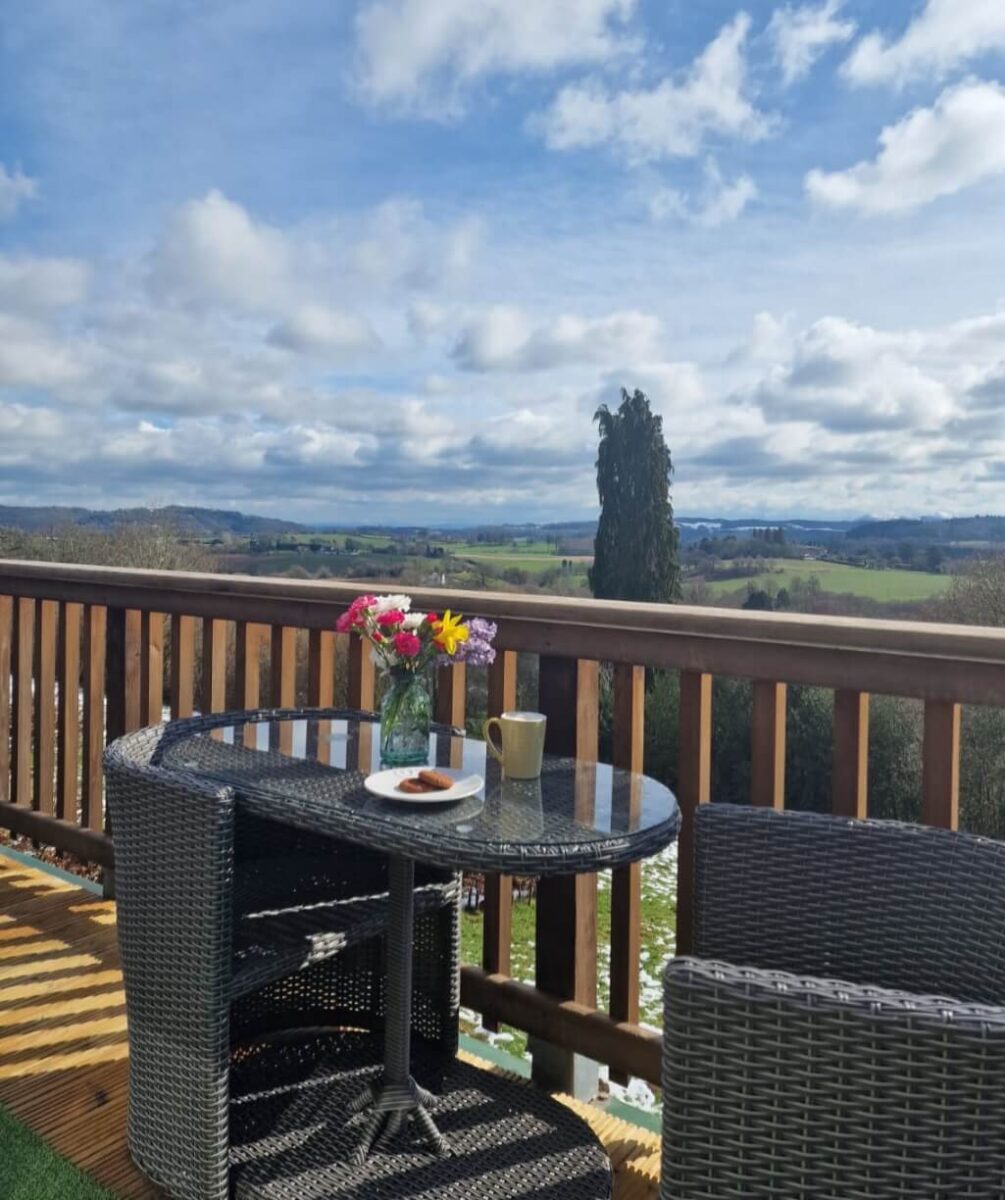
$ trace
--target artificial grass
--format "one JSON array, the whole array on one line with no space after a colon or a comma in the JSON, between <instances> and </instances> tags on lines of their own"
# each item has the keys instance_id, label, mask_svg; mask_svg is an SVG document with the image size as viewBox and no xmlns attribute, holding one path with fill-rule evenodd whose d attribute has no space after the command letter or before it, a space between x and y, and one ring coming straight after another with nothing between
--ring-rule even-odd
<instances>
[{"instance_id":1,"label":"artificial grass","mask_svg":"<svg viewBox=\"0 0 1005 1200\"><path fill-rule=\"evenodd\" d=\"M56 1155L42 1140L0 1108L0 1200L114 1200L112 1194L97 1185L70 1163Z\"/></svg>"}]
</instances>

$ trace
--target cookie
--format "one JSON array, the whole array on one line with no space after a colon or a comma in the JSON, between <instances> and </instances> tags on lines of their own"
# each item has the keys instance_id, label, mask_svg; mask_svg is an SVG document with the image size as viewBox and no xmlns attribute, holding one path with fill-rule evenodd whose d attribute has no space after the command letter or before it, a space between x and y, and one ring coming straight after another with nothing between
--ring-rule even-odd
<instances>
[{"instance_id":1,"label":"cookie","mask_svg":"<svg viewBox=\"0 0 1005 1200\"><path fill-rule=\"evenodd\" d=\"M449 776L434 770L423 770L418 773L418 780L430 790L447 790L454 786L454 780Z\"/></svg>"}]
</instances>

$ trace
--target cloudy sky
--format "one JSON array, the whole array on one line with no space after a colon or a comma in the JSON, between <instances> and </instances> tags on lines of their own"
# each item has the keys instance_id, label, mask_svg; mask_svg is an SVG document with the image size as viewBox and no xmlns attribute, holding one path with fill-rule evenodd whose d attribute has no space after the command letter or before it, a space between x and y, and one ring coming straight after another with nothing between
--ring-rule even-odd
<instances>
[{"instance_id":1,"label":"cloudy sky","mask_svg":"<svg viewBox=\"0 0 1005 1200\"><path fill-rule=\"evenodd\" d=\"M752 0L741 7L729 0L296 0L37 0L0 6L0 503L202 503L307 519L354 523L569 518L595 511L593 411L624 387L643 387L662 416L676 463L675 502L681 513L784 515L1005 511L1005 9L1003 0Z\"/></svg>"}]
</instances>

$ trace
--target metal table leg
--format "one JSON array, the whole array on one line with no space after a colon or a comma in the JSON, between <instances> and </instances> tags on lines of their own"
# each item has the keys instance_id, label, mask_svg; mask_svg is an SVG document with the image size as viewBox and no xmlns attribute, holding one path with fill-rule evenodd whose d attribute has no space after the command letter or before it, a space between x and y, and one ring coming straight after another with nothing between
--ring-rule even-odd
<instances>
[{"instance_id":1,"label":"metal table leg","mask_svg":"<svg viewBox=\"0 0 1005 1200\"><path fill-rule=\"evenodd\" d=\"M399 1131L406 1119L416 1124L434 1153L441 1156L450 1153L449 1144L437 1128L429 1111L436 1101L432 1094L419 1086L410 1074L410 1050L415 866L413 860L391 855L389 862L389 904L386 940L387 982L384 1068L382 1080L371 1085L349 1107L354 1114L372 1108L353 1159L356 1166L364 1163L372 1148L386 1143Z\"/></svg>"}]
</instances>

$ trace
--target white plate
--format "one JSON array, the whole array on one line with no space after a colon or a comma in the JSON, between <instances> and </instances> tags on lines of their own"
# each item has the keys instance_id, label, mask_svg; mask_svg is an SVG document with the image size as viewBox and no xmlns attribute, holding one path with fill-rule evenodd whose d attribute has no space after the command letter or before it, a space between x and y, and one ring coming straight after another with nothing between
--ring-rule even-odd
<instances>
[{"instance_id":1,"label":"white plate","mask_svg":"<svg viewBox=\"0 0 1005 1200\"><path fill-rule=\"evenodd\" d=\"M422 793L410 793L399 791L398 786L403 780L415 777L425 767L419 766L392 768L373 773L364 780L366 789L376 795L404 803L421 804L438 804L462 799L477 794L484 785L484 779L479 775L457 769L436 767L437 771L455 780L453 787L441 791Z\"/></svg>"}]
</instances>

